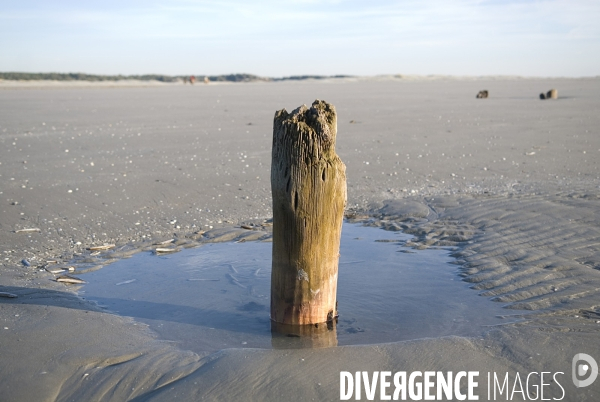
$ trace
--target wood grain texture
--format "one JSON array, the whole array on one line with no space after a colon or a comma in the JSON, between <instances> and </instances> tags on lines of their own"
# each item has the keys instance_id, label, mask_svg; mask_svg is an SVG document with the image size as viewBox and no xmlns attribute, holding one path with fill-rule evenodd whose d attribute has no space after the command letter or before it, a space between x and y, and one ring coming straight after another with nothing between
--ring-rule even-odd
<instances>
[{"instance_id":1,"label":"wood grain texture","mask_svg":"<svg viewBox=\"0 0 600 402\"><path fill-rule=\"evenodd\" d=\"M320 323L330 321L337 316L336 299L340 239L343 217L347 196L345 166L335 151L337 128L337 118L334 106L317 99L309 109L304 105L289 113L284 109L276 112L274 119L271 176L273 207L273 259L271 283L271 319L276 322L296 325Z\"/></svg>"}]
</instances>

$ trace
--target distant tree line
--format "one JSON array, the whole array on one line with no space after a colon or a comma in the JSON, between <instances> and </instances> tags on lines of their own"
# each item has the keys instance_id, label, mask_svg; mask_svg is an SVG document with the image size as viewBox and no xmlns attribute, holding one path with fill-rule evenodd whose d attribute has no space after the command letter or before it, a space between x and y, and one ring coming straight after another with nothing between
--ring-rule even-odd
<instances>
[{"instance_id":1,"label":"distant tree line","mask_svg":"<svg viewBox=\"0 0 600 402\"><path fill-rule=\"evenodd\" d=\"M353 76L347 75L336 75L332 76L312 75L303 75L299 76L292 76L280 78L275 78L271 80L277 81L294 80L318 79L337 78L350 78Z\"/></svg>"},{"instance_id":2,"label":"distant tree line","mask_svg":"<svg viewBox=\"0 0 600 402\"><path fill-rule=\"evenodd\" d=\"M135 75L99 75L80 73L36 73L14 72L0 72L0 79L9 80L44 80L67 81L108 81L131 80L169 82L174 82L189 79L190 75L173 76L157 74ZM298 80L311 79L340 78L351 77L346 75L326 76L310 75L285 77L281 78L270 78L262 77L250 74L229 74L225 75L215 75L211 76L201 75L194 75L199 78L207 77L210 82L238 82L271 81Z\"/></svg>"},{"instance_id":3,"label":"distant tree line","mask_svg":"<svg viewBox=\"0 0 600 402\"><path fill-rule=\"evenodd\" d=\"M219 81L240 82L264 81L269 81L272 79L265 78L250 74L227 74L229 75L206 76L210 81ZM197 76L202 78L202 75Z\"/></svg>"},{"instance_id":4,"label":"distant tree line","mask_svg":"<svg viewBox=\"0 0 600 402\"><path fill-rule=\"evenodd\" d=\"M12 72L0 72L0 78L7 80L45 80L68 81L108 81L131 80L139 80L148 81L152 80L164 82L174 82L181 79L180 77L175 77L171 76L154 74L144 75L97 75L81 73L34 73Z\"/></svg>"}]
</instances>

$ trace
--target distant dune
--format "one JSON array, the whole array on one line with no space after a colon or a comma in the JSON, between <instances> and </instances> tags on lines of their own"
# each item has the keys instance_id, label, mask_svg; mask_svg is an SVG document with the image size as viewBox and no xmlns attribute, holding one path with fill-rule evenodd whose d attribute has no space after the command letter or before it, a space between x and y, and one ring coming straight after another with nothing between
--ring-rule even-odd
<instances>
[{"instance_id":1,"label":"distant dune","mask_svg":"<svg viewBox=\"0 0 600 402\"><path fill-rule=\"evenodd\" d=\"M350 81L422 81L457 80L466 81L489 80L518 80L556 79L565 77L529 77L510 75L489 75L471 76L400 74L394 74L367 76L341 75L298 75L283 77L263 77L256 75L244 73L213 75L192 74L188 75L177 75L173 76L158 74L130 75L98 75L82 73L37 73L15 72L0 72L0 87L25 87L58 86L149 86L163 85L187 84L194 80L197 84L208 83L239 83L262 82L303 81L312 81L316 80L325 81L337 80ZM579 77L583 78L599 78L597 77Z\"/></svg>"},{"instance_id":2,"label":"distant dune","mask_svg":"<svg viewBox=\"0 0 600 402\"><path fill-rule=\"evenodd\" d=\"M210 82L238 82L271 81L300 80L311 79L344 78L348 78L352 76L344 75L327 76L317 75L305 75L284 77L280 78L262 77L251 74L240 73L234 74L212 75L195 74L174 76L158 74L132 75L98 75L82 73L37 73L15 72L0 72L0 80L19 81L76 81L99 82L136 81L156 81L165 83L184 82L188 82L191 76L203 78L204 77Z\"/></svg>"}]
</instances>

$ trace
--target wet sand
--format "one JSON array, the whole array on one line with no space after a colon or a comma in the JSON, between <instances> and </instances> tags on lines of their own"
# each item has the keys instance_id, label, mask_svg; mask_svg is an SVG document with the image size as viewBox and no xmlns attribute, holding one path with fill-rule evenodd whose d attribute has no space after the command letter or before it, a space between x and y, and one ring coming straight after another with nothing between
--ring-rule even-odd
<instances>
[{"instance_id":1,"label":"wet sand","mask_svg":"<svg viewBox=\"0 0 600 402\"><path fill-rule=\"evenodd\" d=\"M571 379L571 360L576 353L587 353L600 362L600 116L600 79L393 79L389 78L219 85L105 86L0 86L0 291L15 294L18 298L0 298L1 329L0 395L2 400L153 400L190 399L307 400L339 400L339 371L480 371L480 400L486 400L485 373L559 372L566 400L595 400L600 394L600 379L587 388L576 388ZM96 267L151 247L157 241L173 239L180 247L249 236L240 224L262 224L271 217L269 173L273 114L280 108L291 109L319 98L335 104L338 112L338 153L347 166L349 219L413 235L406 248L451 247L461 276L486 303L489 298L505 306L508 315L534 311L534 317L520 323L495 327L481 337L442 337L375 345L306 350L227 349L204 357L164 341L135 320L110 314L74 293L77 288L53 281L54 276L41 268L50 260ZM113 250L92 256L86 247L115 243ZM539 101L538 94L557 87L560 99ZM545 397L561 397L561 388L547 386ZM482 88L490 91L489 99L474 98Z\"/></svg>"}]
</instances>

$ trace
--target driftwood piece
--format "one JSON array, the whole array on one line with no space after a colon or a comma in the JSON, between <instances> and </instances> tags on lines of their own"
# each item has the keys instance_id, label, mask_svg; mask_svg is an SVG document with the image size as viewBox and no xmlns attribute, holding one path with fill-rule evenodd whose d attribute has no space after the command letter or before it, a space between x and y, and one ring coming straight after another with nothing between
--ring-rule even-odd
<instances>
[{"instance_id":1,"label":"driftwood piece","mask_svg":"<svg viewBox=\"0 0 600 402\"><path fill-rule=\"evenodd\" d=\"M337 304L336 300L340 238L347 193L346 186L345 166L335 152L335 145L337 130L337 118L334 106L317 99L309 109L304 105L289 113L284 109L276 112L274 116L271 180L273 207L273 254L271 285L271 320L279 323L297 325L321 323L333 320L337 315Z\"/></svg>"},{"instance_id":2,"label":"driftwood piece","mask_svg":"<svg viewBox=\"0 0 600 402\"><path fill-rule=\"evenodd\" d=\"M555 89L550 89L546 94L542 93L541 92L539 96L541 100L550 99L558 99L558 91Z\"/></svg>"}]
</instances>

